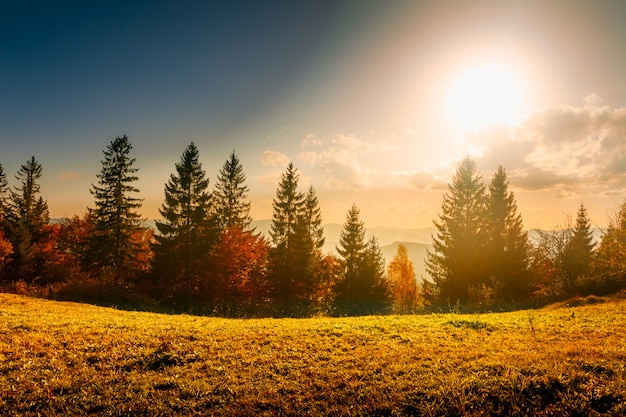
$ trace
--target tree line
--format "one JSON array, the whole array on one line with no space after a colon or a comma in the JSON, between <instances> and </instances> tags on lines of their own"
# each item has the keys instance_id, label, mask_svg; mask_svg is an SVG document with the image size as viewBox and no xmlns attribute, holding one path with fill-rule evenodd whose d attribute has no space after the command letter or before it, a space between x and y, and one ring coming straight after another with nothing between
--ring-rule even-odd
<instances>
[{"instance_id":1,"label":"tree line","mask_svg":"<svg viewBox=\"0 0 626 417\"><path fill-rule=\"evenodd\" d=\"M93 205L86 213L52 224L38 183L43 169L34 156L21 166L15 177L19 184L11 188L0 164L0 279L9 290L71 300L128 307L228 317L342 315L410 313L430 308L469 307L512 307L549 302L576 295L607 294L622 290L626 283L626 202L615 216L597 246L586 210L582 203L575 224L540 233L535 242L529 240L503 167L499 168L487 186L472 159L466 157L458 167L443 201L426 261L427 274L419 288L405 245L399 245L397 254L387 268L376 238L365 240L365 227L356 204L348 211L335 254L323 253L324 237L321 213L315 189L299 190L299 172L291 162L282 175L275 194L269 236L264 236L252 226L246 176L235 150L227 157L212 188L200 161L200 151L193 142L186 147L164 187L164 197L155 231L145 226L139 211L143 203L136 185L138 172L127 135L113 139L104 150L96 185L92 184Z\"/></svg>"}]
</instances>

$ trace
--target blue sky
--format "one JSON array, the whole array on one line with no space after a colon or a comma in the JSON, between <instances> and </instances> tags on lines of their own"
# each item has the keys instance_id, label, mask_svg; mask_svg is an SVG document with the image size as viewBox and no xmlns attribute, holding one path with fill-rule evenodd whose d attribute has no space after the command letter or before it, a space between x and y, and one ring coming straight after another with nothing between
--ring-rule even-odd
<instances>
[{"instance_id":1,"label":"blue sky","mask_svg":"<svg viewBox=\"0 0 626 417\"><path fill-rule=\"evenodd\" d=\"M357 203L368 226L429 227L440 209L442 196L459 160L467 154L475 158L487 182L499 164L505 166L527 227L553 227L585 202L595 224L605 224L609 211L626 198L626 54L625 3L620 1L355 1L65 1L0 1L0 161L9 177L33 154L45 167L41 191L54 217L83 213L93 203L89 190L99 172L103 149L114 137L127 134L133 143L146 217L155 218L163 197L163 186L188 142L197 143L204 167L212 183L231 150L236 149L246 171L255 219L269 218L277 181L290 160L300 169L302 188L313 185L318 192L325 222L343 222L351 203ZM474 78L472 88L453 90L463 80L487 66L511 76L500 84L491 76ZM459 119L466 114L482 121L478 126ZM520 96L511 101L510 84L514 84ZM500 119L499 108L515 118Z\"/></svg>"}]
</instances>

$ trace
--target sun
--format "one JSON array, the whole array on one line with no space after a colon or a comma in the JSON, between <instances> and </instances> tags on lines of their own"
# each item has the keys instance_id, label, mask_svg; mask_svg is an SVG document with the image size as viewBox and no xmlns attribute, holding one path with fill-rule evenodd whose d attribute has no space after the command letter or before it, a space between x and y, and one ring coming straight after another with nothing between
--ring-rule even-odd
<instances>
[{"instance_id":1,"label":"sun","mask_svg":"<svg viewBox=\"0 0 626 417\"><path fill-rule=\"evenodd\" d=\"M520 115L520 109L522 98L522 89L519 81L514 72L503 66L488 64L474 67L461 74L456 81L452 84L447 97L447 105L449 116L453 124L462 132L473 130L492 124L515 124Z\"/></svg>"}]
</instances>

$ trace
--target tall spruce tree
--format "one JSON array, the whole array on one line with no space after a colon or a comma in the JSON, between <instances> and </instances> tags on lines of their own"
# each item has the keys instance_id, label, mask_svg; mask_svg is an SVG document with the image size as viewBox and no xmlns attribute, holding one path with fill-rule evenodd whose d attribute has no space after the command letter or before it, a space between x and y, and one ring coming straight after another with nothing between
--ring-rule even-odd
<instances>
[{"instance_id":1,"label":"tall spruce tree","mask_svg":"<svg viewBox=\"0 0 626 417\"><path fill-rule=\"evenodd\" d=\"M38 245L42 244L48 237L48 233L45 227L49 222L49 215L47 202L40 195L40 186L38 182L42 175L42 165L33 157L22 164L15 178L20 182L20 186L15 186L10 192L10 199L7 212L7 236L13 247L13 252L10 271L15 275L14 279L22 279L28 281L32 281L43 274L48 260L43 252L38 249Z\"/></svg>"},{"instance_id":2,"label":"tall spruce tree","mask_svg":"<svg viewBox=\"0 0 626 417\"><path fill-rule=\"evenodd\" d=\"M318 308L316 295L325 284L325 277L322 271L323 259L321 249L325 240L323 232L321 212L315 190L311 185L305 195L298 218L297 224L291 248L291 262L293 273L297 278L296 286L298 297L298 315L310 315Z\"/></svg>"},{"instance_id":3,"label":"tall spruce tree","mask_svg":"<svg viewBox=\"0 0 626 417\"><path fill-rule=\"evenodd\" d=\"M564 251L562 263L563 273L563 289L566 296L574 296L580 285L590 271L594 255L594 249L595 245L590 220L585 206L581 203L577 213L576 223L572 231L570 239L568 240Z\"/></svg>"},{"instance_id":4,"label":"tall spruce tree","mask_svg":"<svg viewBox=\"0 0 626 417\"><path fill-rule=\"evenodd\" d=\"M163 284L172 286L166 292L172 296L189 295L190 288L196 288L201 279L200 275L206 270L206 264L214 235L211 214L211 196L207 191L209 184L199 159L199 150L192 141L183 152L180 162L175 164L176 174L171 174L165 186L165 200L159 211L164 221L157 221L156 226L159 232L155 237L153 268L153 272Z\"/></svg>"},{"instance_id":5,"label":"tall spruce tree","mask_svg":"<svg viewBox=\"0 0 626 417\"><path fill-rule=\"evenodd\" d=\"M523 229L522 217L518 212L514 194L508 190L508 182L505 170L501 165L492 179L487 200L486 213L488 246L487 251L488 258L487 267L487 274L494 282L484 284L494 286L500 298L507 302L520 301L528 297L530 291L529 272L529 246L527 234Z\"/></svg>"},{"instance_id":6,"label":"tall spruce tree","mask_svg":"<svg viewBox=\"0 0 626 417\"><path fill-rule=\"evenodd\" d=\"M234 150L233 151L218 174L213 195L213 204L218 228L223 231L233 227L238 227L245 231L250 228L252 220L250 213L251 204L247 199L248 188L245 184L246 177L239 159Z\"/></svg>"},{"instance_id":7,"label":"tall spruce tree","mask_svg":"<svg viewBox=\"0 0 626 417\"><path fill-rule=\"evenodd\" d=\"M486 271L486 247L488 240L486 229L485 214L486 192L482 177L478 171L474 161L467 157L461 161L449 187L449 192L444 195L439 221L433 221L437 231L433 239L433 251L427 251L426 268L433 281L439 300L452 303L469 301L469 289L488 282Z\"/></svg>"},{"instance_id":8,"label":"tall spruce tree","mask_svg":"<svg viewBox=\"0 0 626 417\"><path fill-rule=\"evenodd\" d=\"M313 250L321 250L325 242L324 231L322 224L321 210L319 206L319 203L315 189L311 185L305 195L301 219L307 231L307 234L311 241Z\"/></svg>"},{"instance_id":9,"label":"tall spruce tree","mask_svg":"<svg viewBox=\"0 0 626 417\"><path fill-rule=\"evenodd\" d=\"M142 206L142 199L131 196L140 192L133 184L139 179L135 174L139 169L132 167L136 159L130 157L132 146L127 135L113 139L103 152L105 157L101 162L102 166L101 171L97 176L99 185L92 185L91 192L95 199L95 208L89 210L93 223L93 228L88 240L85 260L88 268L110 268L115 278L124 279L133 274L137 268L137 257L141 249L132 236L143 229L141 217L137 210Z\"/></svg>"},{"instance_id":10,"label":"tall spruce tree","mask_svg":"<svg viewBox=\"0 0 626 417\"><path fill-rule=\"evenodd\" d=\"M374 237L366 243L364 222L360 220L360 211L354 203L348 213L340 235L340 240L336 249L342 260L344 273L335 285L335 305L336 313L340 315L359 315L379 313L384 311L389 305L391 300L389 290L384 273L384 260L377 241Z\"/></svg>"},{"instance_id":11,"label":"tall spruce tree","mask_svg":"<svg viewBox=\"0 0 626 417\"><path fill-rule=\"evenodd\" d=\"M278 186L276 196L273 200L273 216L270 228L270 234L272 245L269 255L269 280L279 314L292 316L298 314L304 301L302 273L303 268L300 250L303 248L302 244L306 239L307 230L303 227L303 223L301 218L305 200L304 194L298 191L299 174L291 162L282 176Z\"/></svg>"}]
</instances>

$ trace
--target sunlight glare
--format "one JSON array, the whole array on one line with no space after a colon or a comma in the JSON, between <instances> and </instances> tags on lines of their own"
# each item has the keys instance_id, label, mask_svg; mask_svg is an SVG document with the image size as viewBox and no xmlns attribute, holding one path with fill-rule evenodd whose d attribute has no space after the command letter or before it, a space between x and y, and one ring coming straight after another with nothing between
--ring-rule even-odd
<instances>
[{"instance_id":1,"label":"sunlight glare","mask_svg":"<svg viewBox=\"0 0 626 417\"><path fill-rule=\"evenodd\" d=\"M520 116L520 110L522 94L522 90L518 79L513 72L503 67L495 65L485 65L476 67L462 74L452 85L449 91L447 104L449 115L456 128L463 132L476 129L491 124L515 124Z\"/></svg>"}]
</instances>

